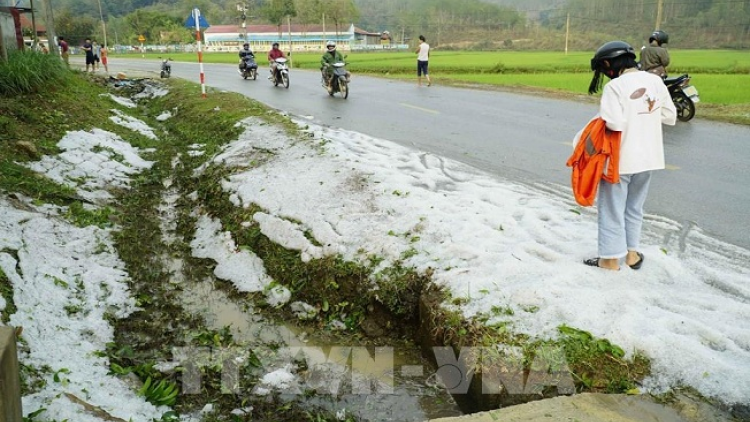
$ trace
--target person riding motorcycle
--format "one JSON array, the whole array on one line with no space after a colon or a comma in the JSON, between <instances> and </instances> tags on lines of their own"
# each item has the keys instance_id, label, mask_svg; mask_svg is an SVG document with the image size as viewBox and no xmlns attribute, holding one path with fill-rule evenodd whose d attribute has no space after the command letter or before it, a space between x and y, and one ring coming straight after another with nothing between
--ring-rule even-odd
<instances>
[{"instance_id":1,"label":"person riding motorcycle","mask_svg":"<svg viewBox=\"0 0 750 422\"><path fill-rule=\"evenodd\" d=\"M251 50L248 42L243 44L243 48L239 52L239 71L241 74L245 67L245 61L250 58L255 58L254 54Z\"/></svg>"},{"instance_id":2,"label":"person riding motorcycle","mask_svg":"<svg viewBox=\"0 0 750 422\"><path fill-rule=\"evenodd\" d=\"M276 66L275 59L280 58L286 58L285 54L279 48L279 42L273 42L271 51L270 49L267 56L270 66L270 74L269 79L273 79L276 70Z\"/></svg>"},{"instance_id":3,"label":"person riding motorcycle","mask_svg":"<svg viewBox=\"0 0 750 422\"><path fill-rule=\"evenodd\" d=\"M669 39L668 34L661 30L657 30L652 33L649 38L649 45L641 49L640 60L641 69L655 74L663 78L667 76L666 68L670 62L670 57L666 48L661 45L667 44Z\"/></svg>"},{"instance_id":4,"label":"person riding motorcycle","mask_svg":"<svg viewBox=\"0 0 750 422\"><path fill-rule=\"evenodd\" d=\"M344 58L342 54L336 50L336 45L334 41L328 41L326 44L326 51L321 58L321 71L324 85L330 90L331 88L331 81L333 73L332 64L339 62L344 62ZM346 71L346 76L348 82L350 78L350 72Z\"/></svg>"}]
</instances>

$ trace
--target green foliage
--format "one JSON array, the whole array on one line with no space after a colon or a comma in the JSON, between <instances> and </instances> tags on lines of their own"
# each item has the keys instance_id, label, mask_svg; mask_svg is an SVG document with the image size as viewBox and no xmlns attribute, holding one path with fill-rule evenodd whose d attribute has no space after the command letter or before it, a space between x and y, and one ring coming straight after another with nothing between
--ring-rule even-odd
<instances>
[{"instance_id":1,"label":"green foliage","mask_svg":"<svg viewBox=\"0 0 750 422\"><path fill-rule=\"evenodd\" d=\"M106 207L91 209L85 209L80 201L75 201L69 205L68 210L65 215L65 217L79 227L85 227L90 225L94 225L101 228L110 227L112 224L110 219L115 211L111 207Z\"/></svg>"},{"instance_id":2,"label":"green foliage","mask_svg":"<svg viewBox=\"0 0 750 422\"><path fill-rule=\"evenodd\" d=\"M60 58L50 54L23 50L25 51L12 51L8 56L8 61L0 61L0 96L13 96L44 91L50 87L64 82L67 71Z\"/></svg>"},{"instance_id":3,"label":"green foliage","mask_svg":"<svg viewBox=\"0 0 750 422\"><path fill-rule=\"evenodd\" d=\"M179 391L179 387L177 383L163 379L156 381L151 377L149 375L144 384L138 392L138 395L142 396L151 403L157 406L165 405L166 406L171 406L175 404Z\"/></svg>"},{"instance_id":4,"label":"green foliage","mask_svg":"<svg viewBox=\"0 0 750 422\"><path fill-rule=\"evenodd\" d=\"M0 322L6 324L9 322L10 316L16 312L16 308L13 297L13 287L10 282L6 274L0 268L0 296L4 299L6 304L4 309L0 310Z\"/></svg>"},{"instance_id":5,"label":"green foliage","mask_svg":"<svg viewBox=\"0 0 750 422\"><path fill-rule=\"evenodd\" d=\"M564 348L568 363L573 375L581 389L592 391L601 391L609 393L626 393L637 387L637 381L650 374L650 365L649 360L636 352L631 359L626 359L624 350L608 340L594 337L590 332L563 325L557 328L561 335L560 342Z\"/></svg>"}]
</instances>

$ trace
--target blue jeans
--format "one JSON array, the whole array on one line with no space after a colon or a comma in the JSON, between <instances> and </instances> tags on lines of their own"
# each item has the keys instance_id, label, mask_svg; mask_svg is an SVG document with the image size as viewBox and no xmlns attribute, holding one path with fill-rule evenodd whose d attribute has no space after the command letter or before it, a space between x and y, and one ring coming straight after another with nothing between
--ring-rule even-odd
<instances>
[{"instance_id":1,"label":"blue jeans","mask_svg":"<svg viewBox=\"0 0 750 422\"><path fill-rule=\"evenodd\" d=\"M628 250L637 250L640 240L643 217L643 207L648 193L652 172L648 171L634 174L620 175L620 184L612 184L602 180L599 185L597 202L598 214L598 254L600 258L621 258L627 255Z\"/></svg>"}]
</instances>

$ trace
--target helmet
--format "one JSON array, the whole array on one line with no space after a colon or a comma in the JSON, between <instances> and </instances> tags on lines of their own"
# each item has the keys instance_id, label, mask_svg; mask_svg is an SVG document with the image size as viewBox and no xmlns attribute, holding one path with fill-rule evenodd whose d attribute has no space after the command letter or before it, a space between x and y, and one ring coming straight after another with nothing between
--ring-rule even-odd
<instances>
[{"instance_id":1,"label":"helmet","mask_svg":"<svg viewBox=\"0 0 750 422\"><path fill-rule=\"evenodd\" d=\"M245 42L243 45L243 48L247 49L248 47L249 49L249 43Z\"/></svg>"},{"instance_id":2,"label":"helmet","mask_svg":"<svg viewBox=\"0 0 750 422\"><path fill-rule=\"evenodd\" d=\"M668 41L669 37L667 33L661 30L656 30L650 35L649 39L649 43L650 43L656 40L659 45L668 43Z\"/></svg>"},{"instance_id":3,"label":"helmet","mask_svg":"<svg viewBox=\"0 0 750 422\"><path fill-rule=\"evenodd\" d=\"M616 79L624 68L636 66L635 60L636 56L635 52L631 45L623 41L610 41L601 46L596 52L594 56L591 60L591 69L595 72L588 90L590 94L596 93L600 89L602 82L600 75L603 73L611 79Z\"/></svg>"},{"instance_id":4,"label":"helmet","mask_svg":"<svg viewBox=\"0 0 750 422\"><path fill-rule=\"evenodd\" d=\"M336 47L336 45L334 41L328 41L326 44L326 48L329 50L334 50Z\"/></svg>"},{"instance_id":5,"label":"helmet","mask_svg":"<svg viewBox=\"0 0 750 422\"><path fill-rule=\"evenodd\" d=\"M273 48L277 48L279 47L279 43L278 42L274 42L272 45Z\"/></svg>"},{"instance_id":6,"label":"helmet","mask_svg":"<svg viewBox=\"0 0 750 422\"><path fill-rule=\"evenodd\" d=\"M635 52L632 46L623 41L610 41L601 46L596 52L594 56L591 60L591 70L604 70L608 66L605 62L605 60L610 61L615 58L625 55L630 55L633 59L637 58Z\"/></svg>"}]
</instances>

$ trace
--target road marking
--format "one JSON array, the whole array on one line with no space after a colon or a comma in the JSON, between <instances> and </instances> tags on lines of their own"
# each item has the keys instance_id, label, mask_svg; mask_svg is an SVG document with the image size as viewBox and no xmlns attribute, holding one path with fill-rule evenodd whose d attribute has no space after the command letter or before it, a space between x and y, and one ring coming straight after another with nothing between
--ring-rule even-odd
<instances>
[{"instance_id":1,"label":"road marking","mask_svg":"<svg viewBox=\"0 0 750 422\"><path fill-rule=\"evenodd\" d=\"M405 103L401 103L399 104L405 107L411 108L429 113L436 114L440 114L440 112L435 110L424 108Z\"/></svg>"},{"instance_id":2,"label":"road marking","mask_svg":"<svg viewBox=\"0 0 750 422\"><path fill-rule=\"evenodd\" d=\"M665 164L665 169L668 170L678 170L682 169L678 166L672 165L667 164L666 166Z\"/></svg>"}]
</instances>

